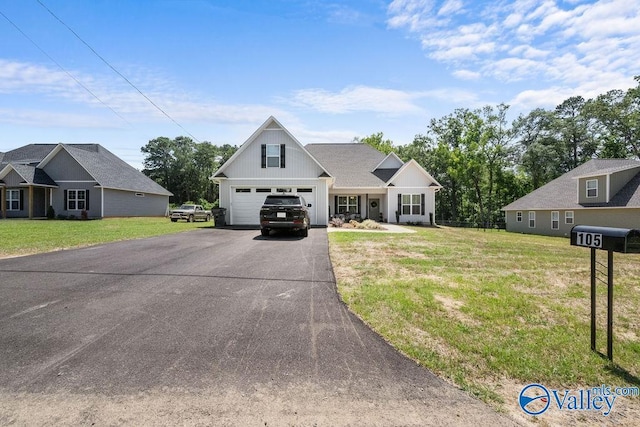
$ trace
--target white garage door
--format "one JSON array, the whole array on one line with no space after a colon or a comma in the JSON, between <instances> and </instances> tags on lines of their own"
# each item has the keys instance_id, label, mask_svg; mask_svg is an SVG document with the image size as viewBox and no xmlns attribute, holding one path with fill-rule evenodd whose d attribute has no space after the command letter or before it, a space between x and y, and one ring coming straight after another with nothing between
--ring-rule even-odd
<instances>
[{"instance_id":1,"label":"white garage door","mask_svg":"<svg viewBox=\"0 0 640 427\"><path fill-rule=\"evenodd\" d=\"M250 187L231 187L231 225L259 225L259 211L267 195L278 192L281 188ZM309 210L311 225L317 224L316 207L316 192L314 187L288 188L286 190L300 194L308 204L313 204Z\"/></svg>"}]
</instances>

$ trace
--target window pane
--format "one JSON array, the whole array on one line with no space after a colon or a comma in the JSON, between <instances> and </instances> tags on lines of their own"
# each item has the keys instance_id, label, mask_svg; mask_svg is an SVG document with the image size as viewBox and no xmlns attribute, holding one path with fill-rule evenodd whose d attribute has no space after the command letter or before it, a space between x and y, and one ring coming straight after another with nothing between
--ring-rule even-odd
<instances>
[{"instance_id":1,"label":"window pane","mask_svg":"<svg viewBox=\"0 0 640 427\"><path fill-rule=\"evenodd\" d=\"M68 193L68 199L75 199L76 197L76 191L74 190L69 190Z\"/></svg>"},{"instance_id":2,"label":"window pane","mask_svg":"<svg viewBox=\"0 0 640 427\"><path fill-rule=\"evenodd\" d=\"M402 197L402 204L410 204L411 202L411 195L409 194L403 194Z\"/></svg>"},{"instance_id":3,"label":"window pane","mask_svg":"<svg viewBox=\"0 0 640 427\"><path fill-rule=\"evenodd\" d=\"M75 210L76 208L76 204L75 200L70 200L68 204L69 205L68 209L71 210Z\"/></svg>"},{"instance_id":4,"label":"window pane","mask_svg":"<svg viewBox=\"0 0 640 427\"><path fill-rule=\"evenodd\" d=\"M347 203L347 197L345 196L339 196L338 199L338 204L341 205L346 205Z\"/></svg>"},{"instance_id":5,"label":"window pane","mask_svg":"<svg viewBox=\"0 0 640 427\"><path fill-rule=\"evenodd\" d=\"M267 167L279 167L280 165L280 161L279 157L267 157Z\"/></svg>"},{"instance_id":6,"label":"window pane","mask_svg":"<svg viewBox=\"0 0 640 427\"><path fill-rule=\"evenodd\" d=\"M420 206L414 205L412 207L412 214L416 215L420 215Z\"/></svg>"},{"instance_id":7,"label":"window pane","mask_svg":"<svg viewBox=\"0 0 640 427\"><path fill-rule=\"evenodd\" d=\"M278 156L279 158L280 151L280 147L279 145L269 144L267 146L267 155L270 156Z\"/></svg>"},{"instance_id":8,"label":"window pane","mask_svg":"<svg viewBox=\"0 0 640 427\"><path fill-rule=\"evenodd\" d=\"M83 200L85 199L85 191L83 190L78 190L77 195L77 197L80 201L80 199Z\"/></svg>"},{"instance_id":9,"label":"window pane","mask_svg":"<svg viewBox=\"0 0 640 427\"><path fill-rule=\"evenodd\" d=\"M415 205L419 205L421 200L421 198L420 194L416 194L412 195L412 203Z\"/></svg>"},{"instance_id":10,"label":"window pane","mask_svg":"<svg viewBox=\"0 0 640 427\"><path fill-rule=\"evenodd\" d=\"M409 215L411 213L410 210L410 205L403 205L402 208L402 214L405 215Z\"/></svg>"}]
</instances>

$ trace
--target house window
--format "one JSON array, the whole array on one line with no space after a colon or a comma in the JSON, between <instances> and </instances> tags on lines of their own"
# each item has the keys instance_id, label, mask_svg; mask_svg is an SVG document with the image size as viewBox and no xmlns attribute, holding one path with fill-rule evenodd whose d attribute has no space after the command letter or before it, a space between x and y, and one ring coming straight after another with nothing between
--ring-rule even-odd
<instances>
[{"instance_id":1,"label":"house window","mask_svg":"<svg viewBox=\"0 0 640 427\"><path fill-rule=\"evenodd\" d=\"M71 189L67 191L67 210L86 210L86 190L71 190Z\"/></svg>"},{"instance_id":2,"label":"house window","mask_svg":"<svg viewBox=\"0 0 640 427\"><path fill-rule=\"evenodd\" d=\"M337 212L341 214L354 214L359 211L358 204L358 196L338 196L338 201Z\"/></svg>"},{"instance_id":3,"label":"house window","mask_svg":"<svg viewBox=\"0 0 640 427\"><path fill-rule=\"evenodd\" d=\"M280 144L266 144L266 167L273 167L280 168Z\"/></svg>"},{"instance_id":4,"label":"house window","mask_svg":"<svg viewBox=\"0 0 640 427\"><path fill-rule=\"evenodd\" d=\"M536 213L532 211L531 213L530 211L528 215L529 219L529 228L535 228L535 225Z\"/></svg>"},{"instance_id":5,"label":"house window","mask_svg":"<svg viewBox=\"0 0 640 427\"><path fill-rule=\"evenodd\" d=\"M15 211L20 210L20 190L7 190L6 197L7 197L6 202L6 209L10 211Z\"/></svg>"},{"instance_id":6,"label":"house window","mask_svg":"<svg viewBox=\"0 0 640 427\"><path fill-rule=\"evenodd\" d=\"M520 211L516 212L516 221L518 222L522 222L523 218L522 213L523 212Z\"/></svg>"},{"instance_id":7,"label":"house window","mask_svg":"<svg viewBox=\"0 0 640 427\"><path fill-rule=\"evenodd\" d=\"M402 215L421 215L421 194L402 194Z\"/></svg>"},{"instance_id":8,"label":"house window","mask_svg":"<svg viewBox=\"0 0 640 427\"><path fill-rule=\"evenodd\" d=\"M572 211L566 211L565 214L565 224L573 224L574 222L574 212Z\"/></svg>"},{"instance_id":9,"label":"house window","mask_svg":"<svg viewBox=\"0 0 640 427\"><path fill-rule=\"evenodd\" d=\"M592 180L587 180L586 183L586 194L587 198L594 198L598 197L598 181L599 180L596 179Z\"/></svg>"},{"instance_id":10,"label":"house window","mask_svg":"<svg viewBox=\"0 0 640 427\"><path fill-rule=\"evenodd\" d=\"M551 228L554 230L558 230L559 228L559 212L557 211L552 211L551 214Z\"/></svg>"}]
</instances>

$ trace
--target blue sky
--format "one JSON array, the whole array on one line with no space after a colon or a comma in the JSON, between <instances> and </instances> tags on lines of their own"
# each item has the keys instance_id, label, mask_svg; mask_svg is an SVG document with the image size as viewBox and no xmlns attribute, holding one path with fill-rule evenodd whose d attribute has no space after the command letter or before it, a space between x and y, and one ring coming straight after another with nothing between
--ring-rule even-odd
<instances>
[{"instance_id":1,"label":"blue sky","mask_svg":"<svg viewBox=\"0 0 640 427\"><path fill-rule=\"evenodd\" d=\"M438 0L270 1L165 0L0 0L0 152L37 142L98 142L139 169L144 158L139 149L154 137L187 135L211 143L240 145L272 114L303 143L349 142L355 137L382 132L397 145L410 143L416 134L425 132L429 120L452 113L456 108L474 108L503 102L511 105L511 118L537 107L551 108L574 94L589 98L612 89L626 89L636 85L632 76L640 74L640 9L634 0L522 0L508 1ZM161 112L109 66L113 67L172 119Z\"/></svg>"}]
</instances>

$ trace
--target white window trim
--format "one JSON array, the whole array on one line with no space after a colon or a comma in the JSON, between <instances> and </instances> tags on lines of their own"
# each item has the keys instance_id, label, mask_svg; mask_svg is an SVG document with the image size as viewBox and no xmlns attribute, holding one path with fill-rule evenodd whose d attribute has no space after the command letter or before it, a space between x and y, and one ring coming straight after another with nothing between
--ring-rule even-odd
<instances>
[{"instance_id":1,"label":"white window trim","mask_svg":"<svg viewBox=\"0 0 640 427\"><path fill-rule=\"evenodd\" d=\"M13 189L10 189L6 190L6 197L7 211L19 211L20 209L20 190ZM13 202L17 202L17 208L13 210L12 206ZM13 196L11 196L16 194L17 192L17 197Z\"/></svg>"},{"instance_id":2,"label":"white window trim","mask_svg":"<svg viewBox=\"0 0 640 427\"><path fill-rule=\"evenodd\" d=\"M338 195L338 204L336 207L336 212L339 214L353 214L359 212L358 200L358 196L350 195ZM340 203L341 198L346 198L346 203ZM352 203L349 203L351 198L353 198L356 200ZM341 211L340 207L344 207L346 209L343 211ZM354 207L355 211L352 212L350 208Z\"/></svg>"},{"instance_id":3,"label":"white window trim","mask_svg":"<svg viewBox=\"0 0 640 427\"><path fill-rule=\"evenodd\" d=\"M421 193L415 193L411 194L409 193L403 193L402 196L401 211L401 215L421 215ZM404 213L405 207L409 207L409 213ZM409 203L405 203L405 196L409 197ZM417 204L413 202L416 196L417 198ZM413 211L417 209L417 213Z\"/></svg>"},{"instance_id":4,"label":"white window trim","mask_svg":"<svg viewBox=\"0 0 640 427\"><path fill-rule=\"evenodd\" d=\"M536 228L535 224L536 218L536 213L535 211L531 211L528 213L529 223L529 228ZM533 226L532 224L533 222Z\"/></svg>"},{"instance_id":5,"label":"white window trim","mask_svg":"<svg viewBox=\"0 0 640 427\"><path fill-rule=\"evenodd\" d=\"M67 200L66 211L81 211L86 209L86 189L67 189ZM76 207L72 209L70 207L71 201L74 201ZM75 192L76 197L72 199L70 196L72 191ZM84 193L84 198L80 199L78 196L80 192ZM84 206L81 208L78 207L79 203L77 202L83 202Z\"/></svg>"},{"instance_id":6,"label":"white window trim","mask_svg":"<svg viewBox=\"0 0 640 427\"><path fill-rule=\"evenodd\" d=\"M523 220L523 218L522 211L517 211L516 214L516 222L522 222Z\"/></svg>"},{"instance_id":7,"label":"white window trim","mask_svg":"<svg viewBox=\"0 0 640 427\"><path fill-rule=\"evenodd\" d=\"M560 220L560 218L559 211L552 211L551 214L551 229L554 230L559 230ZM555 222L555 226L554 228L554 224ZM555 215L555 220L554 218Z\"/></svg>"},{"instance_id":8,"label":"white window trim","mask_svg":"<svg viewBox=\"0 0 640 427\"><path fill-rule=\"evenodd\" d=\"M280 144L266 144L266 167L269 168L280 168L281 163L280 156ZM271 154L269 154L270 148L271 147L276 147L277 155ZM269 162L270 159L276 159L277 157L277 164L275 165L270 165Z\"/></svg>"},{"instance_id":9,"label":"white window trim","mask_svg":"<svg viewBox=\"0 0 640 427\"><path fill-rule=\"evenodd\" d=\"M598 197L599 189L599 184L597 179L586 180L586 198L596 198ZM595 190L595 195L591 196L589 194L589 190ZM590 188L589 184L595 182L595 186L594 188Z\"/></svg>"},{"instance_id":10,"label":"white window trim","mask_svg":"<svg viewBox=\"0 0 640 427\"><path fill-rule=\"evenodd\" d=\"M565 224L574 224L575 219L574 218L574 211L566 211L565 214ZM570 218L570 222L569 220Z\"/></svg>"}]
</instances>

